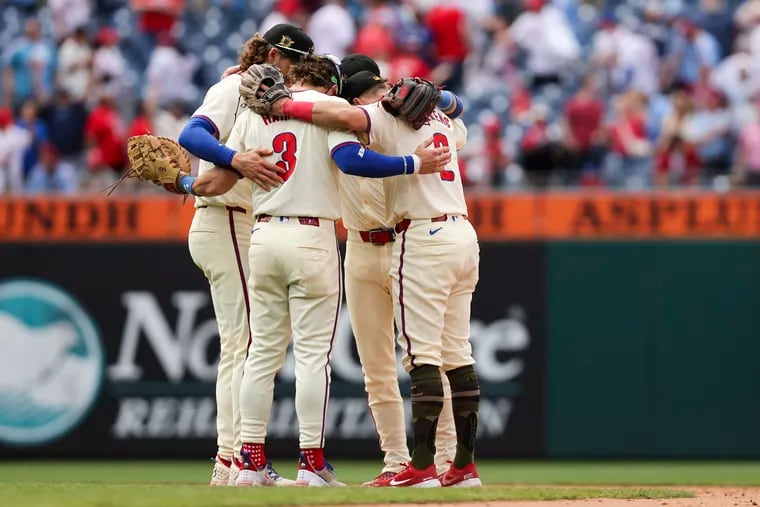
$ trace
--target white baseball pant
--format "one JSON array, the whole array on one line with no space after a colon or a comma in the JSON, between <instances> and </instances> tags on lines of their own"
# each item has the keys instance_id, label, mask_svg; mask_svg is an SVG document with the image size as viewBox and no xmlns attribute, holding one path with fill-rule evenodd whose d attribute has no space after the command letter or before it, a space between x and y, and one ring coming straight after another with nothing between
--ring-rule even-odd
<instances>
[{"instance_id":1,"label":"white baseball pant","mask_svg":"<svg viewBox=\"0 0 760 507\"><path fill-rule=\"evenodd\" d=\"M331 378L330 362L342 297L340 257L337 247L334 221L314 218L282 217L268 217L263 222L261 216L254 227L249 254L251 273L249 280L252 308L251 324L253 337L245 365L241 393L241 428L243 443L264 443L273 397L275 375L283 366L292 331L296 384L295 407L299 424L301 449L323 448L324 444L325 425Z\"/></svg>"},{"instance_id":2,"label":"white baseball pant","mask_svg":"<svg viewBox=\"0 0 760 507\"><path fill-rule=\"evenodd\" d=\"M384 454L384 472L399 472L410 459L405 429L404 403L399 388L396 355L396 341L394 333L392 282L390 271L392 260L393 243L378 245L363 241L359 231L349 230L346 246L345 273L346 297L351 324L364 374L365 385L369 406L378 434L381 449ZM443 471L449 468L447 461L453 460L456 448L456 437L448 378L442 374L444 389L444 405L439 421L436 442L436 465Z\"/></svg>"},{"instance_id":3,"label":"white baseball pant","mask_svg":"<svg viewBox=\"0 0 760 507\"><path fill-rule=\"evenodd\" d=\"M228 460L239 454L242 443L240 439L240 413L238 404L241 380L247 345L250 339L249 324L249 300L246 281L249 275L249 264L242 256L248 253L253 219L251 212L243 209L220 206L209 206L196 209L189 234L189 250L196 265L201 269L208 280L220 336L220 353L216 385L218 449L219 456Z\"/></svg>"}]
</instances>

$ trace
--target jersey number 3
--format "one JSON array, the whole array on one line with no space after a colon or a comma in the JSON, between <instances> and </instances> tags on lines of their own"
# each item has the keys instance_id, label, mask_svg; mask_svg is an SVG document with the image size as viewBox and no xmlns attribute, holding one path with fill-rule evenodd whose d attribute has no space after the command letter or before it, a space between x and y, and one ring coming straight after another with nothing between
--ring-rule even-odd
<instances>
[{"instance_id":1,"label":"jersey number 3","mask_svg":"<svg viewBox=\"0 0 760 507\"><path fill-rule=\"evenodd\" d=\"M443 134L439 133L433 134L433 144L435 148L442 147L447 147L449 146L447 137ZM455 181L455 175L454 171L444 170L439 173L440 177L444 181Z\"/></svg>"},{"instance_id":2,"label":"jersey number 3","mask_svg":"<svg viewBox=\"0 0 760 507\"><path fill-rule=\"evenodd\" d=\"M274 137L273 142L273 151L281 157L274 164L287 172L279 175L283 181L287 181L290 177L295 169L297 161L296 153L297 149L297 141L295 135L290 132L283 132Z\"/></svg>"}]
</instances>

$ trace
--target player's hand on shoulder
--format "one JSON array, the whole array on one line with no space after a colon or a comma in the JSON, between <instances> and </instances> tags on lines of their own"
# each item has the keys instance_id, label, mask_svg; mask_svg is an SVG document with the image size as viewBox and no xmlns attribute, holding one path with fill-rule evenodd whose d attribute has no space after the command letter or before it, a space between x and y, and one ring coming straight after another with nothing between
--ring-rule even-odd
<instances>
[{"instance_id":1,"label":"player's hand on shoulder","mask_svg":"<svg viewBox=\"0 0 760 507\"><path fill-rule=\"evenodd\" d=\"M220 80L222 80L234 74L238 74L241 73L240 65L238 64L239 65L234 65L226 68L222 74L220 78Z\"/></svg>"},{"instance_id":2,"label":"player's hand on shoulder","mask_svg":"<svg viewBox=\"0 0 760 507\"><path fill-rule=\"evenodd\" d=\"M279 174L286 173L285 169L281 168L266 158L274 152L270 149L259 148L259 149L236 153L232 161L232 167L266 191L279 186L284 182Z\"/></svg>"},{"instance_id":3,"label":"player's hand on shoulder","mask_svg":"<svg viewBox=\"0 0 760 507\"><path fill-rule=\"evenodd\" d=\"M419 174L428 174L441 172L451 160L451 154L448 146L434 147L432 136L417 147L414 153L420 160L420 167Z\"/></svg>"}]
</instances>

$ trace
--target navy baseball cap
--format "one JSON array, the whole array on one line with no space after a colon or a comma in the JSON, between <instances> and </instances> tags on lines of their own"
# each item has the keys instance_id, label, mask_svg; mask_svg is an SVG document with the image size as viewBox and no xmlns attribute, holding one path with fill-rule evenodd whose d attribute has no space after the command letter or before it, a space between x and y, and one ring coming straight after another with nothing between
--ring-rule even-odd
<instances>
[{"instance_id":1,"label":"navy baseball cap","mask_svg":"<svg viewBox=\"0 0 760 507\"><path fill-rule=\"evenodd\" d=\"M362 54L352 54L342 58L342 69L344 78L348 78L361 71L368 71L379 77L381 75L378 64L369 56Z\"/></svg>"},{"instance_id":2,"label":"navy baseball cap","mask_svg":"<svg viewBox=\"0 0 760 507\"><path fill-rule=\"evenodd\" d=\"M356 73L345 80L341 97L350 102L355 98L360 96L367 91L380 84L387 82L387 80L382 78L375 74L369 71L364 70Z\"/></svg>"},{"instance_id":3,"label":"navy baseball cap","mask_svg":"<svg viewBox=\"0 0 760 507\"><path fill-rule=\"evenodd\" d=\"M281 51L287 56L297 58L312 54L314 50L314 45L312 40L299 26L283 23L273 26L262 36L269 44Z\"/></svg>"}]
</instances>

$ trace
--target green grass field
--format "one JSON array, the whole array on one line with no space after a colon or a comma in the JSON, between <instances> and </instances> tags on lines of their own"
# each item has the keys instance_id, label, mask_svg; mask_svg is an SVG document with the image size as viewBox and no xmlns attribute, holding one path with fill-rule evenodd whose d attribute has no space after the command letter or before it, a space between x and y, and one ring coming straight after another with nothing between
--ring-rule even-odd
<instances>
[{"instance_id":1,"label":"green grass field","mask_svg":"<svg viewBox=\"0 0 760 507\"><path fill-rule=\"evenodd\" d=\"M0 506L112 507L164 507L333 505L344 504L450 502L594 498L669 498L691 496L689 492L666 486L689 485L717 485L760 486L760 462L518 462L484 461L478 464L485 487L481 489L439 489L435 490L347 488L316 489L284 488L210 488L206 486L211 468L211 462L123 462L97 461L83 462L0 462ZM377 463L335 461L338 478L356 486L379 472ZM283 460L274 463L282 475L293 477L296 465Z\"/></svg>"}]
</instances>

